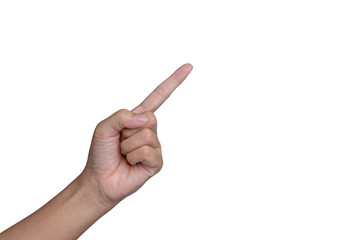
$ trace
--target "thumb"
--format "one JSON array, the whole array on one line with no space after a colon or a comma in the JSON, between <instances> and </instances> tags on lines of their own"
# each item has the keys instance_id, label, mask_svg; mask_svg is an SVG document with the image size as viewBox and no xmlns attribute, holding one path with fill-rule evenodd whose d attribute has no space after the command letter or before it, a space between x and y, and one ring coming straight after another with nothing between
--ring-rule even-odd
<instances>
[{"instance_id":1,"label":"thumb","mask_svg":"<svg viewBox=\"0 0 360 240\"><path fill-rule=\"evenodd\" d=\"M141 127L146 124L148 120L148 116L144 114L136 114L130 111L125 109L121 109L99 123L96 128L95 133L98 137L105 137L103 138L113 137L117 135L125 128L136 128Z\"/></svg>"}]
</instances>

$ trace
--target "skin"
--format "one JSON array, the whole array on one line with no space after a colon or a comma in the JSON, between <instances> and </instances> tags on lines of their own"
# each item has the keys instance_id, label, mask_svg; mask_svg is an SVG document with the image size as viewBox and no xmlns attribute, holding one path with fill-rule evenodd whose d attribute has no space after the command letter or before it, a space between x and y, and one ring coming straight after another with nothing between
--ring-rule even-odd
<instances>
[{"instance_id":1,"label":"skin","mask_svg":"<svg viewBox=\"0 0 360 240\"><path fill-rule=\"evenodd\" d=\"M184 64L165 80L132 111L121 109L99 123L95 128L89 152L87 164L81 174L61 192L37 211L0 234L0 240L17 239L51 239L55 240L76 239L100 218L114 207L122 200L139 189L145 182L161 170L163 163L160 143L156 133L157 123L154 113L191 72L192 65Z\"/></svg>"}]
</instances>

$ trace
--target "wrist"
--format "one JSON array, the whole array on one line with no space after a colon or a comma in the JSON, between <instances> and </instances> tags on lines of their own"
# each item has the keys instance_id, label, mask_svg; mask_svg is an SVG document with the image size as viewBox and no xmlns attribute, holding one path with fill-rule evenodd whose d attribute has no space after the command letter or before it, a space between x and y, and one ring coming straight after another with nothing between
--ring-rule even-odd
<instances>
[{"instance_id":1,"label":"wrist","mask_svg":"<svg viewBox=\"0 0 360 240\"><path fill-rule=\"evenodd\" d=\"M86 199L85 203L90 204L92 208L94 208L98 211L104 214L109 211L114 207L116 206L118 202L117 203L110 201L105 196L101 189L91 175L88 169L86 167L83 172L76 179L83 190L84 194L83 194Z\"/></svg>"}]
</instances>

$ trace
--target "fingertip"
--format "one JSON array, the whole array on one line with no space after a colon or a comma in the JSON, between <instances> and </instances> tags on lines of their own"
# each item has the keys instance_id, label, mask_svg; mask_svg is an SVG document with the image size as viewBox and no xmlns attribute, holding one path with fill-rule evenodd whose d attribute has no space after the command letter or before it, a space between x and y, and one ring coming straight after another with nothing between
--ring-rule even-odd
<instances>
[{"instance_id":1,"label":"fingertip","mask_svg":"<svg viewBox=\"0 0 360 240\"><path fill-rule=\"evenodd\" d=\"M182 67L186 68L189 72L191 72L193 68L193 65L189 63L185 63Z\"/></svg>"},{"instance_id":2,"label":"fingertip","mask_svg":"<svg viewBox=\"0 0 360 240\"><path fill-rule=\"evenodd\" d=\"M185 80L185 78L189 75L193 68L193 67L190 63L186 63L180 67L173 73L172 77L176 79L181 82Z\"/></svg>"},{"instance_id":3,"label":"fingertip","mask_svg":"<svg viewBox=\"0 0 360 240\"><path fill-rule=\"evenodd\" d=\"M182 65L178 70L182 69L180 70L185 73L186 73L186 76L192 71L193 67L193 65L189 63L186 63Z\"/></svg>"}]
</instances>

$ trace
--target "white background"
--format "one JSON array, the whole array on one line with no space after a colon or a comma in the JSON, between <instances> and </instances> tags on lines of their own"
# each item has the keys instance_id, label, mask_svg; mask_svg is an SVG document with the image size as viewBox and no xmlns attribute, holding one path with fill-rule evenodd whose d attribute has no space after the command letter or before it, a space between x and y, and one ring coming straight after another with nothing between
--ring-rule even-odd
<instances>
[{"instance_id":1,"label":"white background","mask_svg":"<svg viewBox=\"0 0 360 240\"><path fill-rule=\"evenodd\" d=\"M31 1L1 0L0 5L0 186L0 232L40 207L70 183L82 170L85 164L93 130L97 123L120 108L132 109L158 84L184 63L189 62L194 66L193 72L156 113L165 163L161 172L136 193L126 199L89 229L80 239L360 239L360 116L359 112L360 102L360 9L358 1L147 1Z\"/></svg>"}]
</instances>

